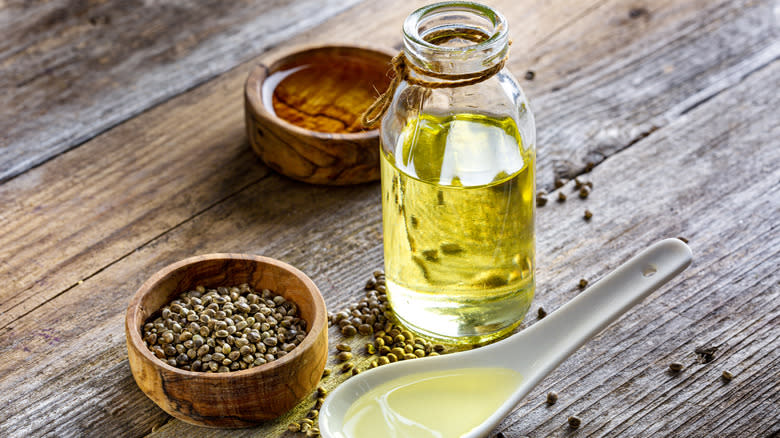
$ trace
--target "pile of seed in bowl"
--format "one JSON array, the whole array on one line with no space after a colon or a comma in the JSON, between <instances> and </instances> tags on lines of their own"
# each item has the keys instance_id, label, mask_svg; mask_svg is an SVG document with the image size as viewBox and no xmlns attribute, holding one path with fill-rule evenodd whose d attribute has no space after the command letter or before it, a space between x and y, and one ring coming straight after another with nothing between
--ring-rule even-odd
<instances>
[{"instance_id":1,"label":"pile of seed in bowl","mask_svg":"<svg viewBox=\"0 0 780 438\"><path fill-rule=\"evenodd\" d=\"M163 308L156 318L149 320L143 327L143 340L153 354L168 364L185 370L209 372L226 372L247 369L273 361L289 353L303 340L306 334L306 321L299 317L297 305L267 289L257 292L245 283L235 287L219 287L211 290L201 286L184 293Z\"/></svg>"}]
</instances>

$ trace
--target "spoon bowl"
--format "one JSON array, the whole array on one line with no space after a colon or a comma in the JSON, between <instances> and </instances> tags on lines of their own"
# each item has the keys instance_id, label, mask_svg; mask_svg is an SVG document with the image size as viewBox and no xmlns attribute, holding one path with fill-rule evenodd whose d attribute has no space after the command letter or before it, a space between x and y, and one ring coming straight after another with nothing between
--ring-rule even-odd
<instances>
[{"instance_id":1,"label":"spoon bowl","mask_svg":"<svg viewBox=\"0 0 780 438\"><path fill-rule=\"evenodd\" d=\"M483 368L502 368L518 372L522 377L519 384L501 405L477 426L463 432L461 436L470 438L486 436L541 380L586 342L643 299L685 269L692 261L692 253L686 244L677 239L666 239L652 245L536 324L511 337L478 349L446 355L402 362L373 369L347 380L327 397L320 411L319 423L321 435L326 438L354 438L345 432L345 420L349 410L361 396L383 384L415 374L437 372L445 373L456 370Z\"/></svg>"}]
</instances>

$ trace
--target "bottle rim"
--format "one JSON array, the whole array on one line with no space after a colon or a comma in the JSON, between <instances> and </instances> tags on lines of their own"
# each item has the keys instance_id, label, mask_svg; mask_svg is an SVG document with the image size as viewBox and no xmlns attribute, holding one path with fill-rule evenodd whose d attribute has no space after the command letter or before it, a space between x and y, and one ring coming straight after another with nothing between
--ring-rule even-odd
<instances>
[{"instance_id":1,"label":"bottle rim","mask_svg":"<svg viewBox=\"0 0 780 438\"><path fill-rule=\"evenodd\" d=\"M484 4L468 1L444 1L419 8L410 14L404 22L403 29L404 38L409 42L429 50L444 53L463 52L476 50L480 51L492 49L497 46L506 45L508 41L508 27L505 17L498 11ZM455 47L442 46L430 42L425 39L425 35L439 28L435 27L427 30L426 34L421 34L421 25L425 25L425 20L446 12L457 12L473 14L487 20L493 28L490 33L483 28L476 29L489 34L488 38L470 45Z\"/></svg>"}]
</instances>

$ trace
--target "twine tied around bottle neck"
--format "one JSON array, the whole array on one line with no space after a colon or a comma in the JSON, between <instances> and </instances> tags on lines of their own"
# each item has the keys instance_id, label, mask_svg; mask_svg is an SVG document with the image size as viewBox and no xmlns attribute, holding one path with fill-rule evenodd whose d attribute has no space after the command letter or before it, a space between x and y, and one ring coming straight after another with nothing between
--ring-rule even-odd
<instances>
[{"instance_id":1,"label":"twine tied around bottle neck","mask_svg":"<svg viewBox=\"0 0 780 438\"><path fill-rule=\"evenodd\" d=\"M497 64L484 70L472 73L458 74L449 74L433 72L419 67L408 61L402 51L392 59L391 65L395 73L394 77L388 87L363 113L361 119L363 126L371 128L381 119L389 107L396 89L404 80L411 84L429 88L451 88L472 85L488 79L500 71L504 66L507 58L506 56ZM445 81L428 81L410 76L410 70L418 74L436 78Z\"/></svg>"}]
</instances>

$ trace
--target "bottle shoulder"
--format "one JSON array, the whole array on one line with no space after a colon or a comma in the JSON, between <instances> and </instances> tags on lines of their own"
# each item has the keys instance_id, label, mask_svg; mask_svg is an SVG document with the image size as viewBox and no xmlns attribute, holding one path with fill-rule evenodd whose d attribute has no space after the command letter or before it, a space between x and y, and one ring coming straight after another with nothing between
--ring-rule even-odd
<instances>
[{"instance_id":1,"label":"bottle shoulder","mask_svg":"<svg viewBox=\"0 0 780 438\"><path fill-rule=\"evenodd\" d=\"M513 121L524 149L533 151L536 141L535 121L525 94L514 76L506 68L484 81L472 85L449 88L427 88L402 81L396 90L388 109L382 120L380 131L382 143L385 152L392 152L402 133L412 123L424 116L443 119L458 114L471 114L498 120L509 119Z\"/></svg>"}]
</instances>

